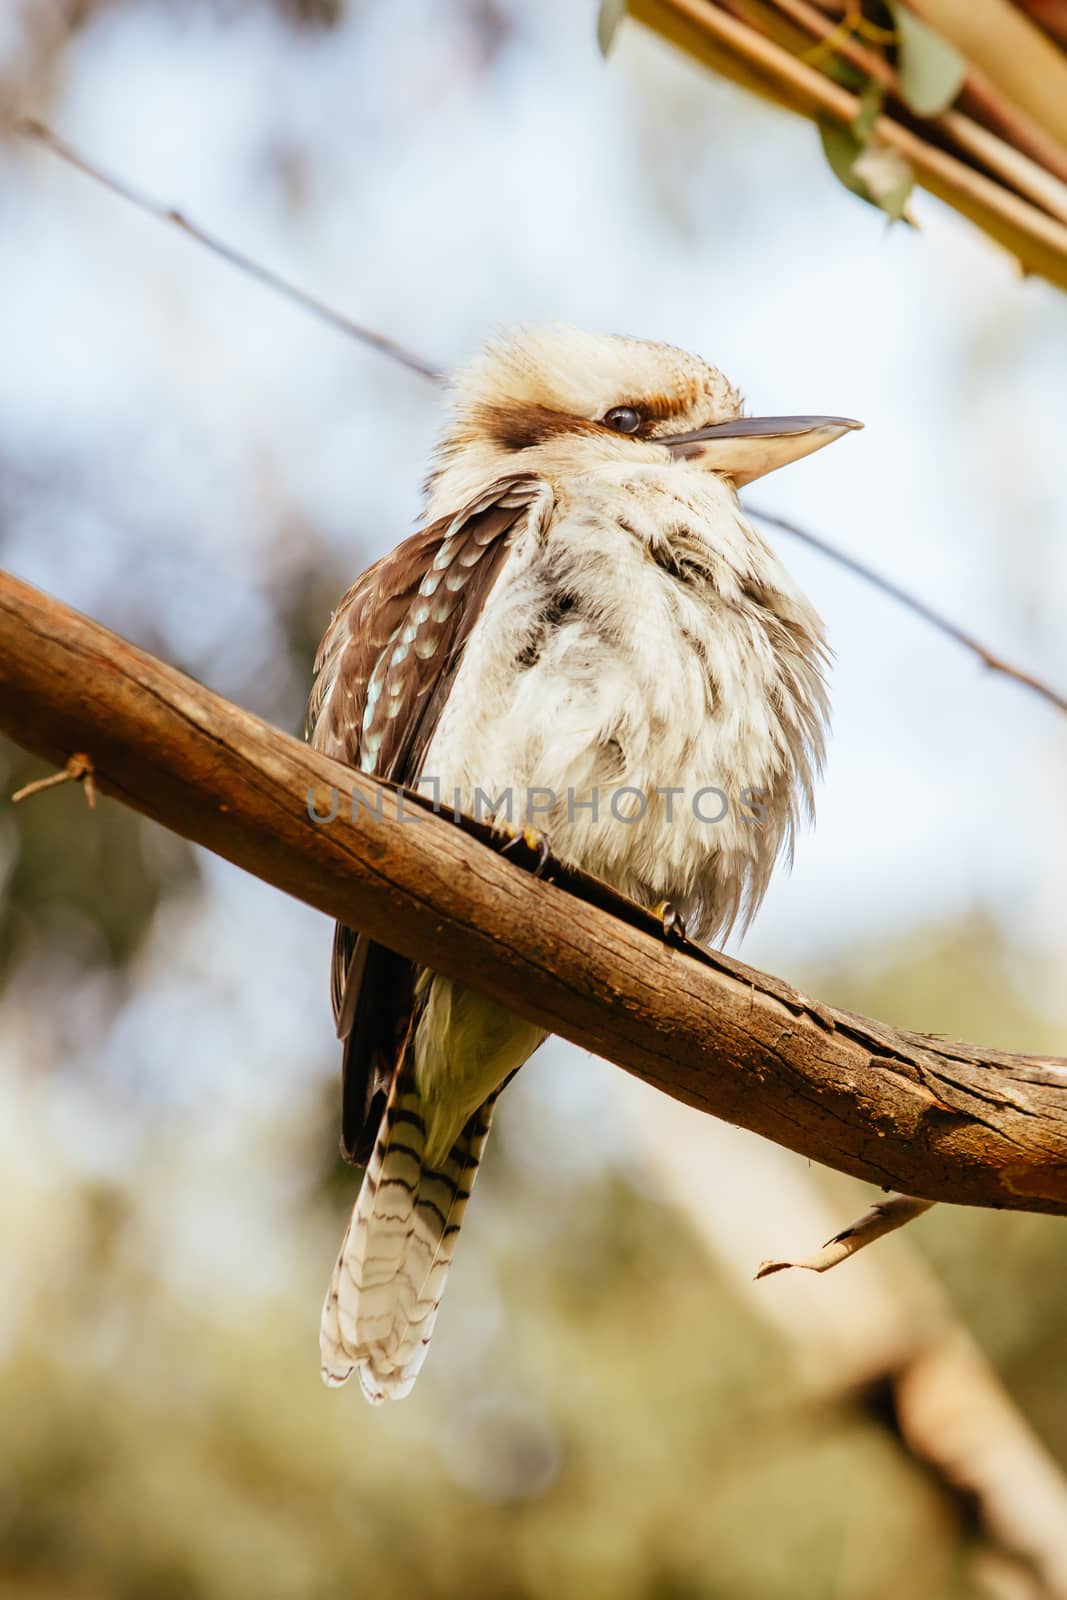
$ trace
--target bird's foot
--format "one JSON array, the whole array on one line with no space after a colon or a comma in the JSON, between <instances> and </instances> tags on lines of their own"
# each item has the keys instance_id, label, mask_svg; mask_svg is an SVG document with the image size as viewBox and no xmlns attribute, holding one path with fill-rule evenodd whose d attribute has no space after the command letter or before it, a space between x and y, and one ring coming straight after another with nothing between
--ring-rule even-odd
<instances>
[{"instance_id":1,"label":"bird's foot","mask_svg":"<svg viewBox=\"0 0 1067 1600\"><path fill-rule=\"evenodd\" d=\"M544 870L551 857L551 847L546 835L528 824L520 830L515 828L510 821L504 820L493 823L507 838L507 843L503 845L501 853L506 854L517 850L520 845L533 856L536 862L534 869L535 876L539 876Z\"/></svg>"},{"instance_id":2,"label":"bird's foot","mask_svg":"<svg viewBox=\"0 0 1067 1600\"><path fill-rule=\"evenodd\" d=\"M665 939L674 939L682 943L687 942L687 934L684 920L677 908L671 901L666 899L651 908L653 916L660 921Z\"/></svg>"}]
</instances>

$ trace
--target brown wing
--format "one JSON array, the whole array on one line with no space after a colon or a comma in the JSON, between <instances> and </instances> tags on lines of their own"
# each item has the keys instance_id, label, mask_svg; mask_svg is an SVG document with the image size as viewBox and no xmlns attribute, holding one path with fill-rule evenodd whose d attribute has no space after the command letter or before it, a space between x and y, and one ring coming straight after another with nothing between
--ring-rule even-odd
<instances>
[{"instance_id":1,"label":"brown wing","mask_svg":"<svg viewBox=\"0 0 1067 1600\"><path fill-rule=\"evenodd\" d=\"M420 530L364 573L342 600L319 647L308 713L308 734L316 748L361 770L409 784L418 776L469 636L517 531L546 488L542 479L524 477L502 480L463 511ZM336 926L330 987L338 1033L344 1041L341 1148L348 1159L362 1164L368 1159L411 1012L415 968L413 964L340 924Z\"/></svg>"}]
</instances>

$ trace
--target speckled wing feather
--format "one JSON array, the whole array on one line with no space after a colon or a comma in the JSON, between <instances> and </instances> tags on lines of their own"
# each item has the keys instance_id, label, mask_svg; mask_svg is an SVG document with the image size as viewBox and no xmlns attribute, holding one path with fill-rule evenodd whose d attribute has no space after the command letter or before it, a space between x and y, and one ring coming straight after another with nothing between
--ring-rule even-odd
<instances>
[{"instance_id":1,"label":"speckled wing feather","mask_svg":"<svg viewBox=\"0 0 1067 1600\"><path fill-rule=\"evenodd\" d=\"M308 734L316 749L365 772L409 784L417 778L467 642L514 537L546 487L539 478L526 476L498 481L486 494L453 516L424 527L364 573L343 598L319 647L308 713ZM352 1162L367 1163L410 1021L414 976L413 964L338 923L335 933L331 989L338 1034L345 1041L341 1149Z\"/></svg>"}]
</instances>

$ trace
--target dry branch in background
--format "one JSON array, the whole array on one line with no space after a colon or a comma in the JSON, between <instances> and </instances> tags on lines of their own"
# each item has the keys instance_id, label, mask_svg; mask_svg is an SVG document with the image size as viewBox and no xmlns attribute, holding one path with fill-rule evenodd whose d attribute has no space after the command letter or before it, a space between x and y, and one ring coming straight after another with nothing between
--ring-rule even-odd
<instances>
[{"instance_id":1,"label":"dry branch in background","mask_svg":"<svg viewBox=\"0 0 1067 1600\"><path fill-rule=\"evenodd\" d=\"M552 867L545 882L428 808L399 807L391 788L323 757L24 583L0 573L0 728L25 747L63 767L73 750L88 752L98 788L320 910L418 962L477 988L509 1009L614 1062L675 1098L867 1181L928 1199L1067 1214L1067 1062L987 1051L901 1030L817 1003L780 981L724 957L666 939L657 919L593 881ZM316 824L308 808L328 817L334 790L345 798L336 822ZM358 801L358 821L344 818L349 795Z\"/></svg>"},{"instance_id":2,"label":"dry branch in background","mask_svg":"<svg viewBox=\"0 0 1067 1600\"><path fill-rule=\"evenodd\" d=\"M628 13L720 74L765 99L818 123L829 163L846 187L896 219L906 216L909 191L917 183L959 211L1015 256L1023 268L1067 289L1067 53L1012 0L883 0L672 0L602 0L601 39L606 48L620 20Z\"/></svg>"},{"instance_id":3,"label":"dry branch in background","mask_svg":"<svg viewBox=\"0 0 1067 1600\"><path fill-rule=\"evenodd\" d=\"M637 1082L625 1085L634 1136L651 1172L753 1312L776 1329L793 1354L802 1381L813 1399L841 1414L873 1418L894 1442L928 1470L945 1495L965 1542L960 1556L977 1593L1006 1600L1067 1600L1067 1482L1057 1463L1018 1409L991 1364L959 1321L925 1263L903 1240L855 1262L847 1273L816 1281L799 1272L754 1284L750 1265L769 1237L801 1242L829 1231L832 1213L814 1173L771 1144L745 1139L720 1122L688 1116L678 1104L648 1094ZM854 1525L857 1554L885 1527L882 1515L859 1494L841 1509ZM851 1583L843 1576L836 1594L867 1593L860 1568Z\"/></svg>"}]
</instances>

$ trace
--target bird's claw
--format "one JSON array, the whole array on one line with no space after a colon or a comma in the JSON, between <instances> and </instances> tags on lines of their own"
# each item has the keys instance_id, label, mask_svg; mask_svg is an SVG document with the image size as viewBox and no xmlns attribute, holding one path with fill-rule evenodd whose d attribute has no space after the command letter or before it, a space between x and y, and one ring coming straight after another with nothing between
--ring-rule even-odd
<instances>
[{"instance_id":1,"label":"bird's claw","mask_svg":"<svg viewBox=\"0 0 1067 1600\"><path fill-rule=\"evenodd\" d=\"M660 922L665 940L673 938L682 943L686 943L687 935L684 919L672 901L664 899L652 908L652 913Z\"/></svg>"},{"instance_id":2,"label":"bird's claw","mask_svg":"<svg viewBox=\"0 0 1067 1600\"><path fill-rule=\"evenodd\" d=\"M536 860L534 875L539 876L544 870L551 857L551 848L546 835L528 824L518 831L508 820L499 823L500 830L507 836L507 843L502 846L501 854L507 854L521 844Z\"/></svg>"}]
</instances>

